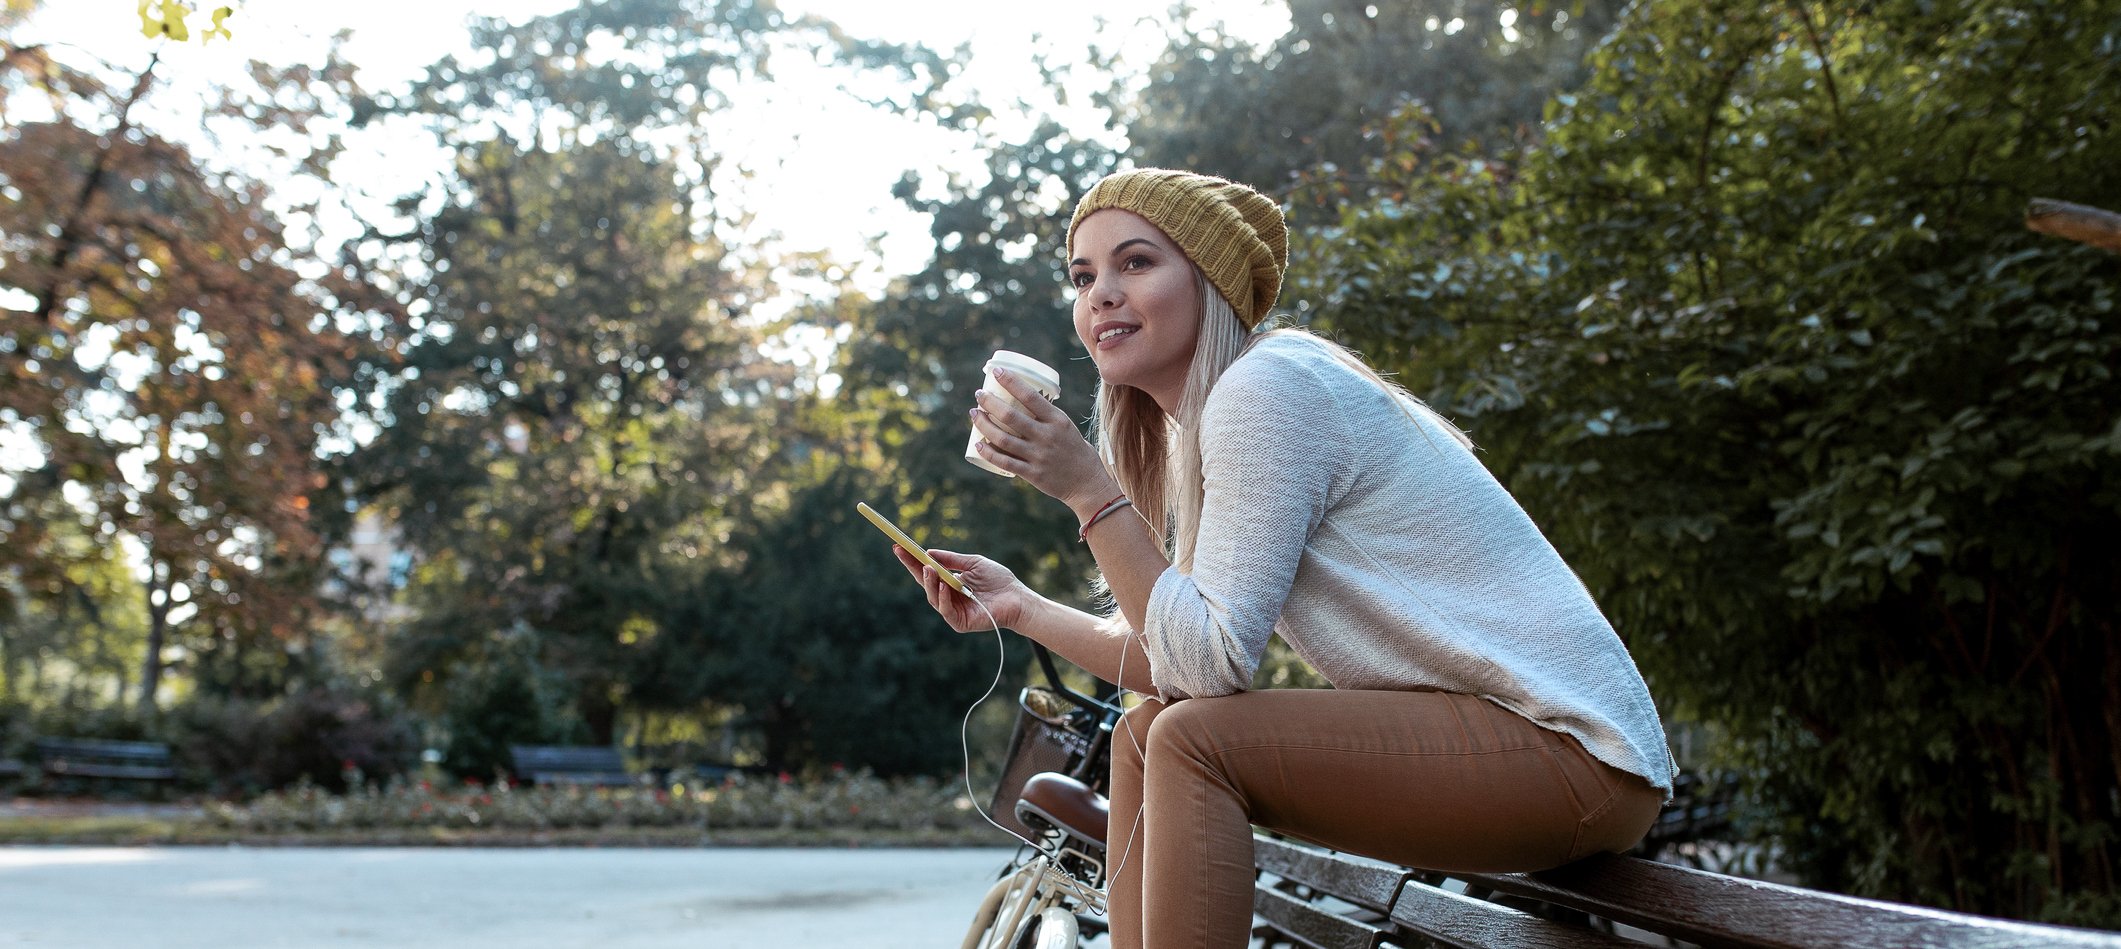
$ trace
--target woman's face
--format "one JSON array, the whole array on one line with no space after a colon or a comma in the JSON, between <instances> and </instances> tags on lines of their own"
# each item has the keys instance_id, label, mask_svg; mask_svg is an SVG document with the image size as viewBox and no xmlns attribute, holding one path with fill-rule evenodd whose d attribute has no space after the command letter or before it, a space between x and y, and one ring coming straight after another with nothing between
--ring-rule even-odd
<instances>
[{"instance_id":1,"label":"woman's face","mask_svg":"<svg viewBox=\"0 0 2121 949\"><path fill-rule=\"evenodd\" d=\"M1074 325L1105 383L1139 387L1169 414L1176 411L1197 342L1202 302L1192 263L1160 229L1135 213L1110 207L1087 216L1077 228L1067 278L1076 291Z\"/></svg>"}]
</instances>

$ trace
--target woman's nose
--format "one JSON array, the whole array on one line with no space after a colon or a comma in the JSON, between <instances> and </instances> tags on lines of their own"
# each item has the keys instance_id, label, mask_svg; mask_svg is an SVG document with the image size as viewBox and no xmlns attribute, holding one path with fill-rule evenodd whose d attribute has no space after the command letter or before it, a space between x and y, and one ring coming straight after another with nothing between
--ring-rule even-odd
<instances>
[{"instance_id":1,"label":"woman's nose","mask_svg":"<svg viewBox=\"0 0 2121 949\"><path fill-rule=\"evenodd\" d=\"M1090 292L1093 309L1108 309L1118 304L1123 297L1112 280L1098 280L1093 285Z\"/></svg>"}]
</instances>

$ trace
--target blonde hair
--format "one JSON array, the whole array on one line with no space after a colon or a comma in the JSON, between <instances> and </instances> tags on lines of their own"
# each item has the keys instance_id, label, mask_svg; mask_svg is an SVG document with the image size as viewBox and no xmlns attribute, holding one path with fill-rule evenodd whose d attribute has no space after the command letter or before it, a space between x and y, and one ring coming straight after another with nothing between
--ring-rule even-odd
<instances>
[{"instance_id":1,"label":"blonde hair","mask_svg":"<svg viewBox=\"0 0 2121 949\"><path fill-rule=\"evenodd\" d=\"M1162 541L1168 556L1181 571L1190 573L1204 499L1204 486L1199 428L1208 397L1227 369L1255 343L1273 336L1303 336L1316 342L1335 358L1392 397L1427 436L1419 421L1424 417L1447 432L1460 446L1473 447L1470 438L1401 386L1383 377L1347 348L1301 328L1260 326L1256 331L1246 331L1227 300L1196 266L1194 272L1202 301L1195 348L1176 415L1167 415L1143 389L1099 382L1092 425L1097 434L1099 452L1118 485Z\"/></svg>"}]
</instances>

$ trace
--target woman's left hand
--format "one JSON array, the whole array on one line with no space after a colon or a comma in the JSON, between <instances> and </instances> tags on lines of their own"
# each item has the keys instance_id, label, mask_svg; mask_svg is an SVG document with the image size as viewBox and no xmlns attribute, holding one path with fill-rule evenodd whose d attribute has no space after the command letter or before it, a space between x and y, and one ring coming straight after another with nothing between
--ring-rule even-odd
<instances>
[{"instance_id":1,"label":"woman's left hand","mask_svg":"<svg viewBox=\"0 0 2121 949\"><path fill-rule=\"evenodd\" d=\"M987 461L1024 479L1042 492L1069 505L1080 516L1109 500L1118 490L1100 457L1066 413L1007 370L998 370L995 380L1021 404L1021 408L982 391L976 393L977 408L972 410L972 422L985 439L976 448Z\"/></svg>"}]
</instances>

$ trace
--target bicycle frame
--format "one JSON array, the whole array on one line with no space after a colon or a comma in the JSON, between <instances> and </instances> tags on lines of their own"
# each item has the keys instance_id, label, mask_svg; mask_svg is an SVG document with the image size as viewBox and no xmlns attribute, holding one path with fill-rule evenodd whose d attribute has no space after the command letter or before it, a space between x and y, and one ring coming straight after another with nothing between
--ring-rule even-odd
<instances>
[{"instance_id":1,"label":"bicycle frame","mask_svg":"<svg viewBox=\"0 0 2121 949\"><path fill-rule=\"evenodd\" d=\"M1077 914L1101 917L1106 912L1104 841L1084 841L1081 837L1054 831L1041 845L1026 844L1031 855L1004 873L985 895L962 945L964 949L1076 949L1083 930ZM1033 650L1049 688L1091 716L1081 727L1090 737L1082 756L1064 772L1100 792L1106 787L1111 735L1125 709L1117 704L1117 688L1109 700L1076 692L1064 685L1048 650L1034 641Z\"/></svg>"},{"instance_id":2,"label":"bicycle frame","mask_svg":"<svg viewBox=\"0 0 2121 949\"><path fill-rule=\"evenodd\" d=\"M1057 854L1042 852L999 881L987 892L961 949L1018 949L1024 936L1035 933L1034 949L1075 949L1081 931L1075 915L1081 911L1101 916L1105 911L1105 892L1062 869L1069 857L1095 867L1092 880L1103 879L1103 862L1077 848L1064 848Z\"/></svg>"}]
</instances>

